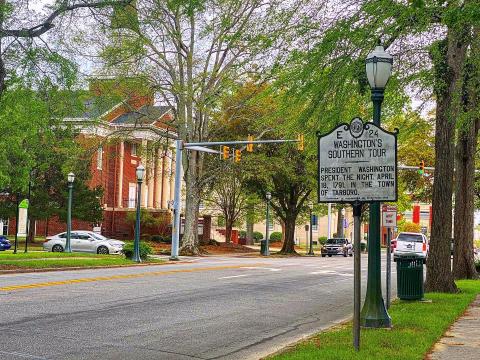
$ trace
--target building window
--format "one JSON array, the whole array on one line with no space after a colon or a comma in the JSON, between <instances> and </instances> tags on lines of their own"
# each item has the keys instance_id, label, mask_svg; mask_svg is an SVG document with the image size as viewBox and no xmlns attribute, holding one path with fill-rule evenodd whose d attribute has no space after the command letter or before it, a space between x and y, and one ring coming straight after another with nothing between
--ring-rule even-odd
<instances>
[{"instance_id":1,"label":"building window","mask_svg":"<svg viewBox=\"0 0 480 360\"><path fill-rule=\"evenodd\" d=\"M104 147L100 146L97 151L97 169L102 170L103 166L103 148Z\"/></svg>"},{"instance_id":2,"label":"building window","mask_svg":"<svg viewBox=\"0 0 480 360\"><path fill-rule=\"evenodd\" d=\"M137 156L137 145L136 143L132 143L131 146L131 156Z\"/></svg>"},{"instance_id":3,"label":"building window","mask_svg":"<svg viewBox=\"0 0 480 360\"><path fill-rule=\"evenodd\" d=\"M136 204L136 193L137 185L134 183L129 183L129 191L128 204L128 208L135 208Z\"/></svg>"},{"instance_id":4,"label":"building window","mask_svg":"<svg viewBox=\"0 0 480 360\"><path fill-rule=\"evenodd\" d=\"M318 231L318 216L313 214L312 215L312 231Z\"/></svg>"}]
</instances>

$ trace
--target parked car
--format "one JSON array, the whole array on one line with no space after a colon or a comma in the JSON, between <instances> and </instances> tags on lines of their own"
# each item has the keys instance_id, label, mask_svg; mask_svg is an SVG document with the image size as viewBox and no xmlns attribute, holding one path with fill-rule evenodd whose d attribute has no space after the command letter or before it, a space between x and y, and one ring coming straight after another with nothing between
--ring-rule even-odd
<instances>
[{"instance_id":1,"label":"parked car","mask_svg":"<svg viewBox=\"0 0 480 360\"><path fill-rule=\"evenodd\" d=\"M423 258L423 262L425 263L428 256L428 243L427 239L425 235L421 233L406 232L402 232L397 236L396 243L394 250L394 261L396 261L399 256L406 254L415 254Z\"/></svg>"},{"instance_id":2,"label":"parked car","mask_svg":"<svg viewBox=\"0 0 480 360\"><path fill-rule=\"evenodd\" d=\"M353 256L353 247L349 240L345 238L330 238L332 239L327 239L326 243L322 246L321 251L321 256L324 257L328 255L330 257L333 255L342 255L345 257L349 256Z\"/></svg>"},{"instance_id":3,"label":"parked car","mask_svg":"<svg viewBox=\"0 0 480 360\"><path fill-rule=\"evenodd\" d=\"M88 252L100 254L117 254L121 253L125 243L119 240L109 239L102 235L89 231L71 231L71 247L73 252ZM64 232L47 238L43 245L44 250L54 252L63 252L65 248L67 232Z\"/></svg>"},{"instance_id":4,"label":"parked car","mask_svg":"<svg viewBox=\"0 0 480 360\"><path fill-rule=\"evenodd\" d=\"M11 248L11 244L7 237L3 235L0 235L0 251L4 251L9 249Z\"/></svg>"}]
</instances>

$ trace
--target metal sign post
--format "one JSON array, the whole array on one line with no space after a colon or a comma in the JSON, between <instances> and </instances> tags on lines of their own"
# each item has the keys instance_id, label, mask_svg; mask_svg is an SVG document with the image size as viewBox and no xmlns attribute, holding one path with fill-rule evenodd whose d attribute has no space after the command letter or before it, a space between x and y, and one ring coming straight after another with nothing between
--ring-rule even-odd
<instances>
[{"instance_id":1,"label":"metal sign post","mask_svg":"<svg viewBox=\"0 0 480 360\"><path fill-rule=\"evenodd\" d=\"M355 350L359 352L360 344L360 318L361 296L361 245L360 247L361 239L361 221L362 203L358 202L355 202L351 205L353 206L354 224L354 307L353 330L353 342Z\"/></svg>"},{"instance_id":2,"label":"metal sign post","mask_svg":"<svg viewBox=\"0 0 480 360\"><path fill-rule=\"evenodd\" d=\"M387 239L386 262L386 307L388 311L391 301L391 229L396 228L397 224L397 207L388 205L382 205L382 225L387 228Z\"/></svg>"},{"instance_id":3,"label":"metal sign post","mask_svg":"<svg viewBox=\"0 0 480 360\"><path fill-rule=\"evenodd\" d=\"M388 132L373 123L365 123L359 118L354 118L350 124L341 124L329 133L325 135L318 134L318 203L349 203L353 206L354 220L354 300L353 343L355 350L359 352L360 344L360 326L375 327L391 327L391 320L385 308L381 292L381 270L380 245L377 250L369 246L369 251L367 292L364 309L360 312L361 294L361 255L360 251L361 233L361 211L363 203L377 203L381 201L397 201L397 132L393 133ZM381 219L377 219L378 226Z\"/></svg>"}]
</instances>

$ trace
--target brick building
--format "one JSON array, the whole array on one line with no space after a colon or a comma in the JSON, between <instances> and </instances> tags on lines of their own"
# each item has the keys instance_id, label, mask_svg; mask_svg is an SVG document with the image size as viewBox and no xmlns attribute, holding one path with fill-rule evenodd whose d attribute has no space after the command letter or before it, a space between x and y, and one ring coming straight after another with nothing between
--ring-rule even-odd
<instances>
[{"instance_id":1,"label":"brick building","mask_svg":"<svg viewBox=\"0 0 480 360\"><path fill-rule=\"evenodd\" d=\"M174 145L172 139L176 137L172 122L174 113L170 107L154 105L154 95L144 89L137 91L127 87L121 92L128 95L116 104L110 104L106 110L99 107L95 98L103 97L106 91L112 91L112 79L100 80L96 79L90 83L89 96L83 101L85 106L82 113L65 119L79 134L77 139L89 149L93 149L90 166L92 175L89 186L94 187L101 186L104 191L101 201L104 211L104 217L101 225L72 219L72 229L92 230L100 228L101 233L107 236L122 239L133 239L133 224L126 222L127 214L135 211L136 205L137 183L135 171L138 165L142 164L146 170L142 188L141 206L154 216L162 218L162 224L152 229L142 229L142 234L166 234L170 232L171 215L168 204L173 200L175 162ZM56 217L45 221L36 221L34 225L36 236L45 236L55 234L66 230L66 224L61 222ZM5 221L1 223L3 233L14 234L16 221L12 218L5 227ZM21 214L19 224L25 221ZM109 82L109 86L105 86L105 81Z\"/></svg>"}]
</instances>

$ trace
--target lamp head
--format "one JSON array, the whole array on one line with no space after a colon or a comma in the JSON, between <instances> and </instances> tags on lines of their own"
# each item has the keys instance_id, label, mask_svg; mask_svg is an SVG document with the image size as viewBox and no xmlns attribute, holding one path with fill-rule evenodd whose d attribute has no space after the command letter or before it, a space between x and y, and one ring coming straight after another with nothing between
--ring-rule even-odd
<instances>
[{"instance_id":1,"label":"lamp head","mask_svg":"<svg viewBox=\"0 0 480 360\"><path fill-rule=\"evenodd\" d=\"M71 172L67 175L67 179L68 183L73 183L75 179L75 177L74 173Z\"/></svg>"},{"instance_id":2,"label":"lamp head","mask_svg":"<svg viewBox=\"0 0 480 360\"><path fill-rule=\"evenodd\" d=\"M143 181L145 170L144 166L140 164L136 169L136 173L137 181L139 182Z\"/></svg>"},{"instance_id":3,"label":"lamp head","mask_svg":"<svg viewBox=\"0 0 480 360\"><path fill-rule=\"evenodd\" d=\"M389 53L384 50L383 46L377 45L373 51L369 53L366 59L366 72L369 84L372 90L377 89L384 89L391 75L393 62L393 57Z\"/></svg>"},{"instance_id":4,"label":"lamp head","mask_svg":"<svg viewBox=\"0 0 480 360\"><path fill-rule=\"evenodd\" d=\"M270 192L267 192L266 194L266 198L267 200L271 200L271 196L272 197Z\"/></svg>"}]
</instances>

